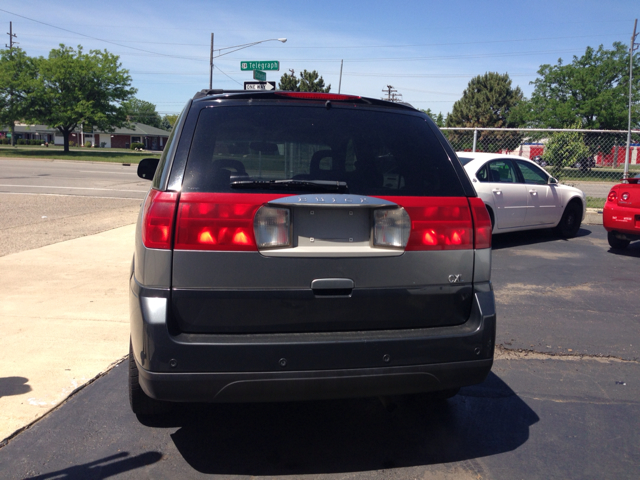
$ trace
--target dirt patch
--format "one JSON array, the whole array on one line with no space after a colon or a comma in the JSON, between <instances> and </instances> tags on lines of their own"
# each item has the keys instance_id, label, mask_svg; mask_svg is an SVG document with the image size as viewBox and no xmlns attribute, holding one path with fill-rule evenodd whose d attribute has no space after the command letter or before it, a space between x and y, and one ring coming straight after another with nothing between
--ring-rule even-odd
<instances>
[{"instance_id":1,"label":"dirt patch","mask_svg":"<svg viewBox=\"0 0 640 480\"><path fill-rule=\"evenodd\" d=\"M596 291L595 285L588 283L572 286L544 286L519 283L511 283L495 289L495 296L499 303L506 304L513 304L518 303L517 298L523 296L532 295L542 295L546 297L555 297L560 299L569 300L575 297L576 294L590 293Z\"/></svg>"}]
</instances>

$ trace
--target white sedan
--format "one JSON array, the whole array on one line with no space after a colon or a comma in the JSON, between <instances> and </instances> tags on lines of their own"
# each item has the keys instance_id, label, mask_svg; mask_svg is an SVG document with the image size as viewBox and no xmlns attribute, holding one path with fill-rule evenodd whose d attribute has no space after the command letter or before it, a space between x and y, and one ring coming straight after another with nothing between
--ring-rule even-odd
<instances>
[{"instance_id":1,"label":"white sedan","mask_svg":"<svg viewBox=\"0 0 640 480\"><path fill-rule=\"evenodd\" d=\"M555 227L558 234L565 238L575 237L586 212L586 196L580 189L561 184L536 163L520 156L499 154L471 152L456 152L474 186L479 197L485 202L491 218L494 233Z\"/></svg>"}]
</instances>

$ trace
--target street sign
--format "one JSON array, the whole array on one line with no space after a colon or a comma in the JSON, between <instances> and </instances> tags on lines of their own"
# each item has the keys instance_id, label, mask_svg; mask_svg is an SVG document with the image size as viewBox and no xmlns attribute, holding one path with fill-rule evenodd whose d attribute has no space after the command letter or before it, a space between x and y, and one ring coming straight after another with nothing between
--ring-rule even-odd
<instances>
[{"instance_id":1,"label":"street sign","mask_svg":"<svg viewBox=\"0 0 640 480\"><path fill-rule=\"evenodd\" d=\"M267 77L266 72L258 70L254 70L253 72L253 76L254 80L265 81L266 81Z\"/></svg>"},{"instance_id":2,"label":"street sign","mask_svg":"<svg viewBox=\"0 0 640 480\"><path fill-rule=\"evenodd\" d=\"M259 82L261 81L244 81L244 90L265 90L270 91L276 89L276 81Z\"/></svg>"},{"instance_id":3,"label":"street sign","mask_svg":"<svg viewBox=\"0 0 640 480\"><path fill-rule=\"evenodd\" d=\"M271 71L279 71L280 67L279 61L241 61L241 71L250 71L254 70Z\"/></svg>"}]
</instances>

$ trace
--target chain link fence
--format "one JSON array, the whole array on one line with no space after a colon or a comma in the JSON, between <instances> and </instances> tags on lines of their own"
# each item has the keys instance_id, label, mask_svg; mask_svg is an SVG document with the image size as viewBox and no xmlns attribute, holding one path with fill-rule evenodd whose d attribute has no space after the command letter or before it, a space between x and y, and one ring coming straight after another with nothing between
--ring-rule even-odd
<instances>
[{"instance_id":1,"label":"chain link fence","mask_svg":"<svg viewBox=\"0 0 640 480\"><path fill-rule=\"evenodd\" d=\"M456 151L496 153L521 156L536 162L560 181L567 183L600 182L614 184L622 180L625 169L627 131L583 130L573 129L508 129L472 128L440 128ZM640 131L634 131L631 135L628 163L629 176L633 177L640 174Z\"/></svg>"}]
</instances>

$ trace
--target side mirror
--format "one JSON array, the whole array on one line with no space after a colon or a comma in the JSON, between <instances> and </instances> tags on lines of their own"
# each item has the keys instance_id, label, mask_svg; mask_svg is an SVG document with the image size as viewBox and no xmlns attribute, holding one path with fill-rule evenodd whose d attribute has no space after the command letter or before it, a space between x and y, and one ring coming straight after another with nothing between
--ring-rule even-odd
<instances>
[{"instance_id":1,"label":"side mirror","mask_svg":"<svg viewBox=\"0 0 640 480\"><path fill-rule=\"evenodd\" d=\"M558 184L558 180L555 178L550 176L548 180L548 184L553 185L554 185Z\"/></svg>"},{"instance_id":2,"label":"side mirror","mask_svg":"<svg viewBox=\"0 0 640 480\"><path fill-rule=\"evenodd\" d=\"M147 158L141 160L138 166L137 174L140 178L148 180L152 180L154 176L159 162L159 158Z\"/></svg>"}]
</instances>

